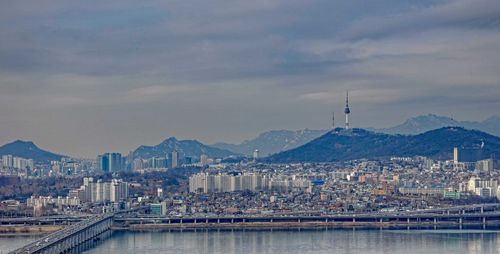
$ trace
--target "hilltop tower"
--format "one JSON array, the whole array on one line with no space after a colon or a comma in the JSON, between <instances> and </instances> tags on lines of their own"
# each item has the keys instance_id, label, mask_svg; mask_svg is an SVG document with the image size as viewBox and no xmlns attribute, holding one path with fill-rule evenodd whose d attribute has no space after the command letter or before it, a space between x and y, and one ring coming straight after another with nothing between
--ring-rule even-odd
<instances>
[{"instance_id":1,"label":"hilltop tower","mask_svg":"<svg viewBox=\"0 0 500 254\"><path fill-rule=\"evenodd\" d=\"M346 91L346 104L344 112L345 114L345 129L348 130L349 128L349 117L350 111L348 103L348 91Z\"/></svg>"}]
</instances>

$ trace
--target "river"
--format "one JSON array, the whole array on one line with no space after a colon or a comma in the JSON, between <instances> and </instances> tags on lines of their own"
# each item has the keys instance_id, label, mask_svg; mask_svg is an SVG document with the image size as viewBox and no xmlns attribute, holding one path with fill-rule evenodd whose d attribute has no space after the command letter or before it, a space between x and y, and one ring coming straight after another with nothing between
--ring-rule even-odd
<instances>
[{"instance_id":1,"label":"river","mask_svg":"<svg viewBox=\"0 0 500 254\"><path fill-rule=\"evenodd\" d=\"M219 254L241 253L256 254L273 254L277 253L296 254L304 254L343 253L348 254L361 253L365 254L386 253L419 254L444 253L500 253L500 231L464 230L397 230L393 231L379 230L319 230L269 230L223 231L211 230L195 232L191 231L177 232L142 232L114 231L110 238L96 244L90 249L84 252L89 254L100 253L117 253L121 254L134 253L160 253ZM14 249L35 238L17 237L0 237L1 254Z\"/></svg>"}]
</instances>

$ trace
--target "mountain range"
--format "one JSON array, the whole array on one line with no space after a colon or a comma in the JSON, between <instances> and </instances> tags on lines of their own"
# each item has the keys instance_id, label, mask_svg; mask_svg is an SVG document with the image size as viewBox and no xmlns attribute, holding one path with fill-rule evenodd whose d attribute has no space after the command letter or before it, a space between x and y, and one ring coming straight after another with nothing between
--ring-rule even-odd
<instances>
[{"instance_id":1,"label":"mountain range","mask_svg":"<svg viewBox=\"0 0 500 254\"><path fill-rule=\"evenodd\" d=\"M271 154L295 148L304 144L322 135L328 131L326 130L313 130L306 129L302 130L274 130L262 133L255 138L250 140L246 140L239 144L217 143L210 146L231 151L237 153L252 156L255 149L259 150L260 156L267 156Z\"/></svg>"},{"instance_id":2,"label":"mountain range","mask_svg":"<svg viewBox=\"0 0 500 254\"><path fill-rule=\"evenodd\" d=\"M273 130L262 133L253 139L246 140L238 144L218 143L211 145L206 145L194 140L178 140L173 137L166 140L155 146L139 146L133 153L134 157L147 158L158 156L164 156L176 149L180 154L180 156L198 157L202 154L206 154L210 157L222 158L230 156L238 156L243 155L252 156L253 150L258 149L261 157L270 155L297 148L331 131L327 130L316 130L304 129L302 130ZM370 131L382 134L398 134L413 135L444 127L451 126L463 127L467 129L475 129L495 135L500 137L500 116L494 116L480 122L468 121L458 121L449 117L428 114L410 118L403 123L392 127L379 129L371 128L366 129ZM26 158L32 158L37 161L47 162L51 160L58 160L64 156L43 150L37 147L33 142L18 140L0 147L0 155L11 154L15 156Z\"/></svg>"},{"instance_id":3,"label":"mountain range","mask_svg":"<svg viewBox=\"0 0 500 254\"><path fill-rule=\"evenodd\" d=\"M259 150L261 156L266 156L295 148L305 144L319 137L330 130L314 130L304 129L302 130L274 130L265 132L260 134L254 139L246 140L239 144L217 143L211 146L250 156L251 156L254 150ZM500 137L500 116L494 116L480 122L470 121L458 121L452 118L444 116L440 116L433 114L427 114L414 117L407 120L401 124L392 127L384 128L365 128L368 130L375 132L390 134L401 134L410 135L419 134L428 131L445 127L454 126L463 127L467 129L475 129L495 135Z\"/></svg>"},{"instance_id":4,"label":"mountain range","mask_svg":"<svg viewBox=\"0 0 500 254\"><path fill-rule=\"evenodd\" d=\"M379 129L371 128L367 128L370 130L383 133L392 134L417 134L436 129L451 126L457 126L469 129L474 129L489 133L500 137L500 116L493 116L483 121L478 122L474 121L458 121L450 117L434 115L435 114L428 114L414 117L407 120L403 123L392 127Z\"/></svg>"},{"instance_id":5,"label":"mountain range","mask_svg":"<svg viewBox=\"0 0 500 254\"><path fill-rule=\"evenodd\" d=\"M6 144L0 147L0 155L12 155L16 157L19 157L27 159L32 159L37 162L48 162L54 160L59 160L64 156L43 150L36 146L33 142L29 141L16 140L16 141Z\"/></svg>"},{"instance_id":6,"label":"mountain range","mask_svg":"<svg viewBox=\"0 0 500 254\"><path fill-rule=\"evenodd\" d=\"M279 163L302 162L327 162L360 159L380 158L394 156L424 156L439 159L452 159L452 152L454 147L463 147L467 148L483 146L481 158L488 158L493 155L496 157L500 156L500 138L477 130L470 130L459 127L446 127L415 135L396 135L374 132L362 129L354 129L346 131L343 129L338 128L300 147L272 155L264 160L268 162Z\"/></svg>"},{"instance_id":7,"label":"mountain range","mask_svg":"<svg viewBox=\"0 0 500 254\"><path fill-rule=\"evenodd\" d=\"M240 154L226 150L218 148L205 145L196 140L177 140L174 136L166 139L158 145L152 146L141 146L132 152L133 157L136 158L164 157L175 150L179 153L179 158L186 157L194 157L199 158L203 153L209 157L214 158L223 158L231 156L240 156Z\"/></svg>"}]
</instances>

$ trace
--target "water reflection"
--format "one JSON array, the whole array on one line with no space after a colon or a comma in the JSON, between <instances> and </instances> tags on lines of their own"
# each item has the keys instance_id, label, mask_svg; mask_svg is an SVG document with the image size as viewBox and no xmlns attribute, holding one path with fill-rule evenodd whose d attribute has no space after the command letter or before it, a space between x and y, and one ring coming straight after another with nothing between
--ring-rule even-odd
<instances>
[{"instance_id":1,"label":"water reflection","mask_svg":"<svg viewBox=\"0 0 500 254\"><path fill-rule=\"evenodd\" d=\"M43 235L39 235L35 236L4 236L0 237L0 254L8 253L11 251L15 250L35 241L43 237ZM113 231L107 231L98 236L98 238L88 241L67 252L68 254L75 253L81 253L87 250L92 249L97 247L107 240L107 239L113 235Z\"/></svg>"},{"instance_id":2,"label":"water reflection","mask_svg":"<svg viewBox=\"0 0 500 254\"><path fill-rule=\"evenodd\" d=\"M114 232L111 238L86 251L86 253L189 253L197 254L214 253L259 253L285 253L289 254L302 253L390 253L421 254L440 253L500 253L500 234L495 231L469 231L463 230L411 231L341 230L274 230L232 231L210 230L199 230L196 232L192 231L152 232L130 232L120 231Z\"/></svg>"}]
</instances>

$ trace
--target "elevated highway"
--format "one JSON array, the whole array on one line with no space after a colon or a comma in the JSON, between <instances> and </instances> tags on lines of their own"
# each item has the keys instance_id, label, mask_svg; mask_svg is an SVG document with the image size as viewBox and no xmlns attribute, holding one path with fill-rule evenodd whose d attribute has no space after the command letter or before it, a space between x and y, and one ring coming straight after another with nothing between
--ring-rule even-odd
<instances>
[{"instance_id":1,"label":"elevated highway","mask_svg":"<svg viewBox=\"0 0 500 254\"><path fill-rule=\"evenodd\" d=\"M470 214L437 214L433 213L411 214L363 214L320 216L233 216L211 217L192 217L174 218L158 216L156 217L115 217L115 225L120 226L128 227L136 225L143 225L143 228L147 228L147 226L171 228L179 228L186 227L201 228L205 227L210 228L224 227L232 224L239 227L252 227L252 225L271 226L269 227L284 225L298 227L302 226L306 227L311 225L324 226L356 226L377 227L400 226L440 226L444 225L455 226L458 228L468 225L478 225L483 227L500 225L500 211L494 212Z\"/></svg>"}]
</instances>

